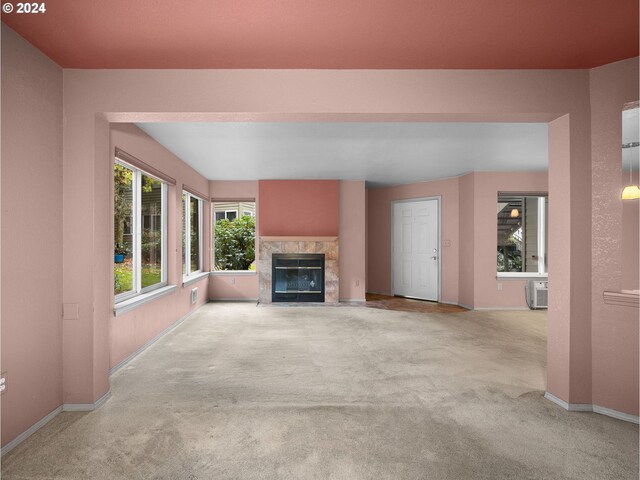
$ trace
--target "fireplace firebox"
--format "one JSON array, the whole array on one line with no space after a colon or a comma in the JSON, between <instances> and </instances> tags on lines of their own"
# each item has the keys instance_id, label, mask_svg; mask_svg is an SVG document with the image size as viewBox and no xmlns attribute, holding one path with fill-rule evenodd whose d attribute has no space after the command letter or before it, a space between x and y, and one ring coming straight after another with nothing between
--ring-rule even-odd
<instances>
[{"instance_id":1,"label":"fireplace firebox","mask_svg":"<svg viewBox=\"0 0 640 480\"><path fill-rule=\"evenodd\" d=\"M272 302L325 302L324 272L325 268L325 254L309 254L295 253L293 254L272 254Z\"/></svg>"}]
</instances>

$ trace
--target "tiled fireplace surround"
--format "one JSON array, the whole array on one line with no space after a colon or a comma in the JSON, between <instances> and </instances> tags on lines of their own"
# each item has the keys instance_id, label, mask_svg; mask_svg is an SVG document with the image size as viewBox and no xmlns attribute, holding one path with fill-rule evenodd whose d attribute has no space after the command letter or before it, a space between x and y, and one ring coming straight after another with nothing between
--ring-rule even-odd
<instances>
[{"instance_id":1,"label":"tiled fireplace surround","mask_svg":"<svg viewBox=\"0 0 640 480\"><path fill-rule=\"evenodd\" d=\"M258 265L259 279L259 303L272 303L272 253L320 253L325 255L325 303L337 303L339 299L339 258L338 237L289 237L260 236L259 241L259 261Z\"/></svg>"}]
</instances>

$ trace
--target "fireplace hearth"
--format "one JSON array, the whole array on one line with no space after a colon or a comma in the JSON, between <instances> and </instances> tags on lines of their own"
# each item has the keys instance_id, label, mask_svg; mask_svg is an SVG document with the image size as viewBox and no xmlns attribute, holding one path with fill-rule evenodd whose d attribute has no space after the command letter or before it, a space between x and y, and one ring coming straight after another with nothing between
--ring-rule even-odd
<instances>
[{"instance_id":1,"label":"fireplace hearth","mask_svg":"<svg viewBox=\"0 0 640 480\"><path fill-rule=\"evenodd\" d=\"M279 254L273 253L272 258L272 302L325 302L325 294L324 275L325 269L325 254L307 254L303 253Z\"/></svg>"}]
</instances>

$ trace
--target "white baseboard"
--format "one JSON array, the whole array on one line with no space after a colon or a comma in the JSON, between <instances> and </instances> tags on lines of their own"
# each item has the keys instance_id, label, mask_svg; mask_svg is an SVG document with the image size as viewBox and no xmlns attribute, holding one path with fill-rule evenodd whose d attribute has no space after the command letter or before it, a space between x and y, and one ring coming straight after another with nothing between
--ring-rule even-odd
<instances>
[{"instance_id":1,"label":"white baseboard","mask_svg":"<svg viewBox=\"0 0 640 480\"><path fill-rule=\"evenodd\" d=\"M350 299L346 298L341 298L340 297L339 302L357 302L362 303L366 302L366 299L358 298Z\"/></svg>"},{"instance_id":2,"label":"white baseboard","mask_svg":"<svg viewBox=\"0 0 640 480\"><path fill-rule=\"evenodd\" d=\"M3 456L28 438L51 421L59 414L64 411L65 412L93 411L103 405L111 396L110 390L93 403L87 404L64 404L57 407L51 412L34 424L11 441L1 449L0 456Z\"/></svg>"},{"instance_id":3,"label":"white baseboard","mask_svg":"<svg viewBox=\"0 0 640 480\"><path fill-rule=\"evenodd\" d=\"M241 302L252 303L256 303L260 300L256 297L257 298L219 298L211 299L208 301L213 303L217 302L238 302L243 303Z\"/></svg>"},{"instance_id":4,"label":"white baseboard","mask_svg":"<svg viewBox=\"0 0 640 480\"><path fill-rule=\"evenodd\" d=\"M19 435L11 441L0 450L0 456L3 456L25 440L48 423L60 413L64 411L69 412L94 411L105 403L111 396L110 390L93 403L84 404L72 403L66 403L59 406ZM109 373L111 375L117 371L148 348L160 338L168 333L179 325L202 306L201 305L181 318L148 342L139 349L111 369Z\"/></svg>"},{"instance_id":5,"label":"white baseboard","mask_svg":"<svg viewBox=\"0 0 640 480\"><path fill-rule=\"evenodd\" d=\"M141 354L161 338L177 327L186 320L194 313L207 303L206 302L192 310L147 342L142 346L110 369L109 374L110 376L114 374L139 355Z\"/></svg>"},{"instance_id":6,"label":"white baseboard","mask_svg":"<svg viewBox=\"0 0 640 480\"><path fill-rule=\"evenodd\" d=\"M1 450L0 456L4 456L6 454L14 448L23 442L32 435L47 424L63 411L63 406L61 405L45 416L4 446Z\"/></svg>"},{"instance_id":7,"label":"white baseboard","mask_svg":"<svg viewBox=\"0 0 640 480\"><path fill-rule=\"evenodd\" d=\"M111 398L111 394L110 389L102 396L93 403L86 404L70 403L66 403L62 405L62 411L72 412L89 411L94 411L105 403Z\"/></svg>"},{"instance_id":8,"label":"white baseboard","mask_svg":"<svg viewBox=\"0 0 640 480\"><path fill-rule=\"evenodd\" d=\"M471 309L478 311L524 311L531 310L527 307L476 307ZM470 307L466 307L464 308L468 308Z\"/></svg>"},{"instance_id":9,"label":"white baseboard","mask_svg":"<svg viewBox=\"0 0 640 480\"><path fill-rule=\"evenodd\" d=\"M608 416L620 420L636 424L640 424L640 417L621 412L594 404L570 404L563 400L546 391L544 397L568 411L573 412L592 412Z\"/></svg>"},{"instance_id":10,"label":"white baseboard","mask_svg":"<svg viewBox=\"0 0 640 480\"><path fill-rule=\"evenodd\" d=\"M374 294L389 296L393 296L392 294L388 292L374 291L368 291L365 293Z\"/></svg>"}]
</instances>

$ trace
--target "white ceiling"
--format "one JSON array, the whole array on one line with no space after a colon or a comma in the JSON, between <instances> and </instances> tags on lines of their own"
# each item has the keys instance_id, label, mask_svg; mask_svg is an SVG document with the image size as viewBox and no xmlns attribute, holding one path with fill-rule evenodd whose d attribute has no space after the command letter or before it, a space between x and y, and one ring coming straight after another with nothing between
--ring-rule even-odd
<instances>
[{"instance_id":1,"label":"white ceiling","mask_svg":"<svg viewBox=\"0 0 640 480\"><path fill-rule=\"evenodd\" d=\"M416 122L372 123L340 122L332 123L310 122L287 123L269 122L221 122L217 123L137 123L140 128L208 179L225 180L288 179L332 179L365 180L371 186L402 184L456 176L474 171L545 171L548 164L546 123L438 123Z\"/></svg>"}]
</instances>

